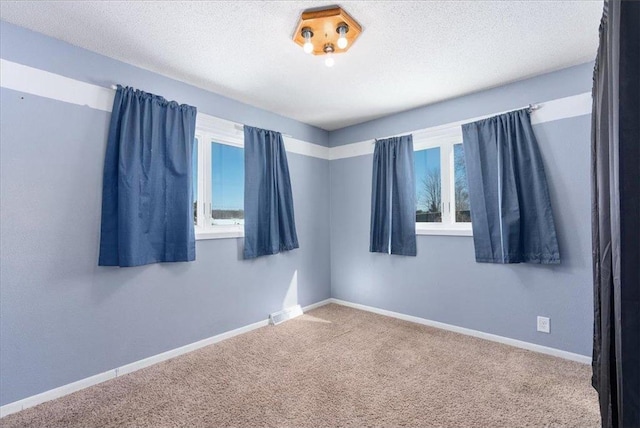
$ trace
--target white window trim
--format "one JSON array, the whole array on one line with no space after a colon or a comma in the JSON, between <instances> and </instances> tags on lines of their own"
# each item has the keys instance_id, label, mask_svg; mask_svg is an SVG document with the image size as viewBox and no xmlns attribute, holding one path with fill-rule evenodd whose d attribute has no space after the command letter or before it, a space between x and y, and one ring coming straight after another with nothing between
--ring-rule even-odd
<instances>
[{"instance_id":1,"label":"white window trim","mask_svg":"<svg viewBox=\"0 0 640 428\"><path fill-rule=\"evenodd\" d=\"M413 134L414 151L417 151L439 147L440 151L442 194L442 223L436 223L416 222L416 235L424 235L465 236L473 236L471 223L459 223L455 221L455 204L454 145L462 142L462 133L460 125L446 128L427 130Z\"/></svg>"},{"instance_id":2,"label":"white window trim","mask_svg":"<svg viewBox=\"0 0 640 428\"><path fill-rule=\"evenodd\" d=\"M231 122L205 115L197 115L195 136L198 140L198 222L194 227L196 240L240 238L244 237L244 225L211 225L211 167L210 163L212 142L244 148L244 140L243 131Z\"/></svg>"},{"instance_id":3,"label":"white window trim","mask_svg":"<svg viewBox=\"0 0 640 428\"><path fill-rule=\"evenodd\" d=\"M416 223L416 235L428 235L451 236L473 236L472 228L471 227L471 223L458 223L455 225L448 225L434 224L427 227L420 227L420 223Z\"/></svg>"},{"instance_id":4,"label":"white window trim","mask_svg":"<svg viewBox=\"0 0 640 428\"><path fill-rule=\"evenodd\" d=\"M242 225L234 226L222 226L211 226L216 228L213 230L200 230L196 227L196 240L224 239L237 238L244 238L244 229Z\"/></svg>"}]
</instances>

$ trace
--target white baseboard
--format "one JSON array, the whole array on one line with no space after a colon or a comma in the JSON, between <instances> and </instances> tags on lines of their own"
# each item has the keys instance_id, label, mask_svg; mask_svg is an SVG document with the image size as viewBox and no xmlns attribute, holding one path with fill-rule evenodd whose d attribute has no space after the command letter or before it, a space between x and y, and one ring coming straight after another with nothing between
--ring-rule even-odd
<instances>
[{"instance_id":1,"label":"white baseboard","mask_svg":"<svg viewBox=\"0 0 640 428\"><path fill-rule=\"evenodd\" d=\"M0 418L54 399L59 398L77 391L167 360L248 332L268 325L267 319L236 329L156 355L113 369L77 381L54 389L13 402L0 407ZM451 331L509 345L586 364L592 363L590 357L561 350L479 331L386 310L333 298L329 298L319 302L303 307L304 312L332 303L433 327Z\"/></svg>"},{"instance_id":2,"label":"white baseboard","mask_svg":"<svg viewBox=\"0 0 640 428\"><path fill-rule=\"evenodd\" d=\"M113 369L108 371L91 376L44 392L4 405L0 407L0 418L27 408L32 407L47 401L64 396L83 389L106 381L115 378L117 369Z\"/></svg>"},{"instance_id":3,"label":"white baseboard","mask_svg":"<svg viewBox=\"0 0 640 428\"><path fill-rule=\"evenodd\" d=\"M441 329L496 342L520 348L586 364L591 364L591 357L558 349L496 335L466 328L435 321L378 308L337 299L331 298L331 303L337 304L374 313Z\"/></svg>"},{"instance_id":4,"label":"white baseboard","mask_svg":"<svg viewBox=\"0 0 640 428\"><path fill-rule=\"evenodd\" d=\"M329 298L309 305L302 308L303 312L307 312L316 308L327 305L328 304L333 302L333 299Z\"/></svg>"},{"instance_id":5,"label":"white baseboard","mask_svg":"<svg viewBox=\"0 0 640 428\"><path fill-rule=\"evenodd\" d=\"M226 332L177 348L113 369L85 378L69 384L4 405L0 407L0 418L54 399L59 398L86 388L158 363L196 350L251 331L268 325L268 319L261 321ZM331 303L331 298L303 307L303 312Z\"/></svg>"}]
</instances>

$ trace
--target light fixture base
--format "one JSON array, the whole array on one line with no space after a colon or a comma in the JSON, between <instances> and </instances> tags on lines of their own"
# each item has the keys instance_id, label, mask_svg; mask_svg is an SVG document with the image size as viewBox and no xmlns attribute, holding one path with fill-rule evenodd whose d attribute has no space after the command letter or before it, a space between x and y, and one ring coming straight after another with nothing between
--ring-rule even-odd
<instances>
[{"instance_id":1,"label":"light fixture base","mask_svg":"<svg viewBox=\"0 0 640 428\"><path fill-rule=\"evenodd\" d=\"M293 35L293 41L302 47L306 41L301 31L308 30L314 33L311 39L314 48L312 52L315 55L325 55L324 47L327 43L331 43L334 47L334 53L339 53L346 52L353 44L362 32L362 28L359 23L340 7L332 7L318 10L316 9L303 12L297 27ZM339 26L347 26L344 36L348 41L347 46L343 49L338 47L338 40L340 36Z\"/></svg>"}]
</instances>

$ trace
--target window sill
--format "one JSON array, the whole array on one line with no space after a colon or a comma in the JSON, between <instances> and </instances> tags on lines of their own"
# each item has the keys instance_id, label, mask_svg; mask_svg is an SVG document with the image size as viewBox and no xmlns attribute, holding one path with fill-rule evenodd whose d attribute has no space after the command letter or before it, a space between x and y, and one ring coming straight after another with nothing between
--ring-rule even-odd
<instances>
[{"instance_id":1,"label":"window sill","mask_svg":"<svg viewBox=\"0 0 640 428\"><path fill-rule=\"evenodd\" d=\"M196 229L195 234L196 241L203 240L219 239L244 238L244 231L243 227L221 227L213 230L200 230Z\"/></svg>"},{"instance_id":2,"label":"window sill","mask_svg":"<svg viewBox=\"0 0 640 428\"><path fill-rule=\"evenodd\" d=\"M450 225L444 226L431 225L427 226L421 226L416 226L416 235L429 235L452 236L473 236L471 225L457 226Z\"/></svg>"}]
</instances>

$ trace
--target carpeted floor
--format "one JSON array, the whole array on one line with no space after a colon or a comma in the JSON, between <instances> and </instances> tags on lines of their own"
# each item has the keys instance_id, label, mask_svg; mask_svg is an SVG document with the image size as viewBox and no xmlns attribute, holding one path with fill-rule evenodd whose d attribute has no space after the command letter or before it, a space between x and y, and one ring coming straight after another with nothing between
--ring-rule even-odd
<instances>
[{"instance_id":1,"label":"carpeted floor","mask_svg":"<svg viewBox=\"0 0 640 428\"><path fill-rule=\"evenodd\" d=\"M4 418L0 422L1 427L103 427L126 426L152 427L265 426L314 427L344 426L489 427L598 427L599 423L596 395L590 384L590 366L332 304L275 327L265 327Z\"/></svg>"}]
</instances>

